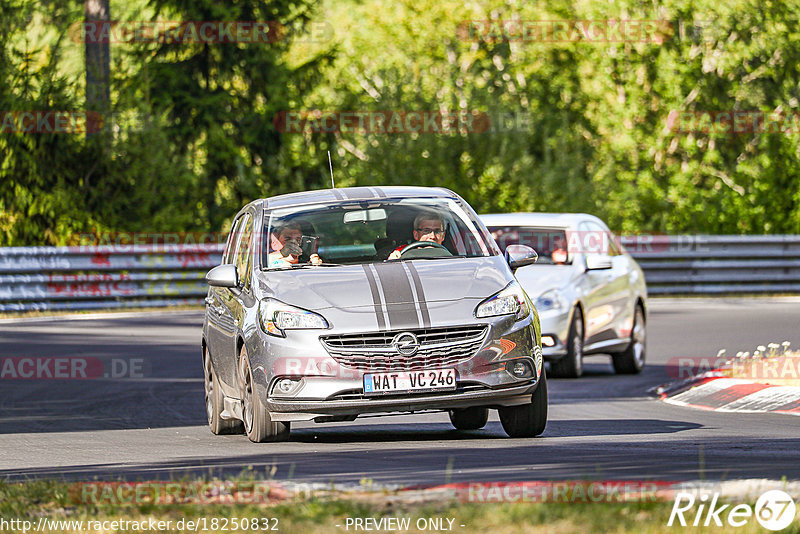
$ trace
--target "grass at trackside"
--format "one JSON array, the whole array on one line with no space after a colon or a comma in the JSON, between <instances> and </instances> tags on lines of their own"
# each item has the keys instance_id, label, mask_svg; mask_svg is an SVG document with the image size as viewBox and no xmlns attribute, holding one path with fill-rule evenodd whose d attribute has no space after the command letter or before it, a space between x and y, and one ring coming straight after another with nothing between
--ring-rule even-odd
<instances>
[{"instance_id":1,"label":"grass at trackside","mask_svg":"<svg viewBox=\"0 0 800 534\"><path fill-rule=\"evenodd\" d=\"M493 504L460 504L456 502L441 502L422 504L392 503L389 494L378 493L338 499L304 498L268 504L180 504L96 505L76 504L69 496L68 483L38 481L11 484L0 481L0 517L6 519L28 519L35 524L40 518L82 520L122 520L145 521L150 519L174 521L205 518L208 523L214 518L277 518L277 532L330 533L357 532L353 527L346 528L348 518L377 518L386 517L409 518L411 527L401 532L436 532L416 528L417 520L421 518L454 518L452 532L505 534L518 533L565 533L610 532L614 533L723 532L746 534L766 531L753 519L743 527L666 527L672 507L672 502L596 504L549 504L517 503ZM800 534L800 517L796 517L794 523L783 532ZM90 532L94 530L62 528L61 532ZM228 528L233 532L248 532L248 530ZM173 528L166 532L182 532Z\"/></svg>"}]
</instances>

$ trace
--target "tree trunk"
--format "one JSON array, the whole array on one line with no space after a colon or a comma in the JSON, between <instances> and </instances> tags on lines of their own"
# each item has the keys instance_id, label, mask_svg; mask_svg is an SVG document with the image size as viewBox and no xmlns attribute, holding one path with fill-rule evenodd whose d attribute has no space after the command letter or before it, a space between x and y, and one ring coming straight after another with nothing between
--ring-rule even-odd
<instances>
[{"instance_id":1,"label":"tree trunk","mask_svg":"<svg viewBox=\"0 0 800 534\"><path fill-rule=\"evenodd\" d=\"M87 112L96 112L101 114L105 125L103 131L107 133L110 120L110 43L111 29L109 0L85 0L85 16L86 30L84 31L85 43L86 79L86 104ZM87 127L87 136L93 135Z\"/></svg>"}]
</instances>

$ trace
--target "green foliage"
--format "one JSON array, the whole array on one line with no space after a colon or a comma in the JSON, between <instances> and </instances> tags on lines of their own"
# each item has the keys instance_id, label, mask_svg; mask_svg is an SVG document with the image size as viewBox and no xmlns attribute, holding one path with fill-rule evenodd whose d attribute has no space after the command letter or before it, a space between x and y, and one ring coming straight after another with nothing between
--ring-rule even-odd
<instances>
[{"instance_id":1,"label":"green foliage","mask_svg":"<svg viewBox=\"0 0 800 534\"><path fill-rule=\"evenodd\" d=\"M797 47L800 5L789 0L714 2L710 0L672 0L655 5L623 0L599 3L582 0L557 0L543 5L504 0L467 4L453 0L329 0L313 9L310 2L143 0L121 4L111 0L112 20L270 20L289 28L286 37L270 43L112 43L112 113L104 136L0 133L0 245L65 244L77 231L217 231L249 199L329 186L326 150L332 151L338 186L409 184L451 187L481 211L583 211L598 214L622 232L800 233L800 160L797 121L790 133L675 132L669 125L670 113L737 110L792 115L800 111L800 51ZM68 27L81 21L83 4L11 0L0 4L0 110L80 110L84 104L82 47L68 38ZM461 112L488 115L492 128L481 132L430 133L330 132L280 133L272 122L280 111ZM662 42L552 42L470 38L464 35L464 21L525 20L670 20L660 27Z\"/></svg>"}]
</instances>

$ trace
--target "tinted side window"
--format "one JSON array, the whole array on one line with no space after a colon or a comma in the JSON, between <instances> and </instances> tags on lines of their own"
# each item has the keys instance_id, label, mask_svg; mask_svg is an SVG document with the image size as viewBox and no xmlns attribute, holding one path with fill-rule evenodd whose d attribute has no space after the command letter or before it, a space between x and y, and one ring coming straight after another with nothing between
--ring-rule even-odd
<instances>
[{"instance_id":1,"label":"tinted side window","mask_svg":"<svg viewBox=\"0 0 800 534\"><path fill-rule=\"evenodd\" d=\"M253 221L250 214L245 214L242 220L240 234L236 250L234 262L236 266L240 283L245 287L249 287L251 271L251 244L253 233Z\"/></svg>"}]
</instances>

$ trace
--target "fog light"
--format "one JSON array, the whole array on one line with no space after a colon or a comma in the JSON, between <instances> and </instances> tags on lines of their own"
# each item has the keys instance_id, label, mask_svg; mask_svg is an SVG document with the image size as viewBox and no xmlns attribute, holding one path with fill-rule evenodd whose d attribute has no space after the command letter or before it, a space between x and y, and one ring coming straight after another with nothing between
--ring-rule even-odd
<instances>
[{"instance_id":1,"label":"fog light","mask_svg":"<svg viewBox=\"0 0 800 534\"><path fill-rule=\"evenodd\" d=\"M532 376L532 369L530 363L524 360L510 361L506 366L506 370L516 378L527 378Z\"/></svg>"},{"instance_id":2,"label":"fog light","mask_svg":"<svg viewBox=\"0 0 800 534\"><path fill-rule=\"evenodd\" d=\"M547 347L553 347L557 344L553 336L546 335L548 336L542 336L541 338L542 346Z\"/></svg>"},{"instance_id":3,"label":"fog light","mask_svg":"<svg viewBox=\"0 0 800 534\"><path fill-rule=\"evenodd\" d=\"M280 395L287 395L295 392L300 384L300 379L284 378L278 380L273 387L273 394Z\"/></svg>"}]
</instances>

